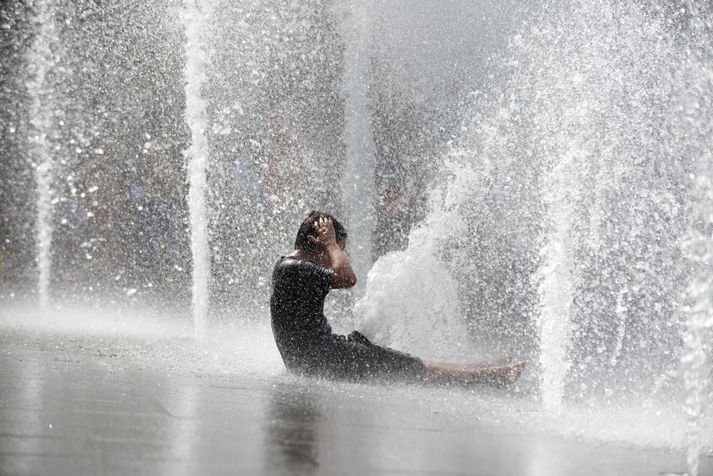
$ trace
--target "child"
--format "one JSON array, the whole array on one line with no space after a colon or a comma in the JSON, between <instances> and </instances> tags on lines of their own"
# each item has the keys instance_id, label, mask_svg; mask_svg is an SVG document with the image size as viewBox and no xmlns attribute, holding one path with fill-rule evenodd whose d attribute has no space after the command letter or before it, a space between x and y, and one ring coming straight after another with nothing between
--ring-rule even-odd
<instances>
[{"instance_id":1,"label":"child","mask_svg":"<svg viewBox=\"0 0 713 476\"><path fill-rule=\"evenodd\" d=\"M344 252L347 241L347 233L343 226L330 215L313 210L299 228L293 253L278 260L273 273L273 290L271 298L272 327L276 343L288 370L335 379L365 380L369 379L444 382L507 384L515 381L521 374L525 364L492 366L477 364L466 365L428 362L407 354L374 344L356 331L347 337L333 334L323 311L325 298L331 289L352 287L358 281Z\"/></svg>"}]
</instances>

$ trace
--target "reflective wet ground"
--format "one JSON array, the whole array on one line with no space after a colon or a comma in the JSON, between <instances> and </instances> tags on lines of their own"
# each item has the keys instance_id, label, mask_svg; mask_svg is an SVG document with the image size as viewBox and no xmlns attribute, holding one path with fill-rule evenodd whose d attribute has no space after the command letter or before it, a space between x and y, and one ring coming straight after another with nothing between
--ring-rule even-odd
<instances>
[{"instance_id":1,"label":"reflective wet ground","mask_svg":"<svg viewBox=\"0 0 713 476\"><path fill-rule=\"evenodd\" d=\"M266 371L215 370L210 357L181 356L186 340L94 337L0 328L0 475L197 474L450 474L558 476L571 475L655 475L685 471L684 453L622 443L612 443L519 430L517 424L498 424L498 416L479 417L477 412L487 413L487 405L475 405L476 410L464 414L458 409L467 405L467 398L483 398L460 388L453 400L465 403L440 409L427 396L432 390L415 387L390 387L327 382L290 376L274 365L274 351L265 348ZM713 474L710 457L704 463L702 474Z\"/></svg>"}]
</instances>

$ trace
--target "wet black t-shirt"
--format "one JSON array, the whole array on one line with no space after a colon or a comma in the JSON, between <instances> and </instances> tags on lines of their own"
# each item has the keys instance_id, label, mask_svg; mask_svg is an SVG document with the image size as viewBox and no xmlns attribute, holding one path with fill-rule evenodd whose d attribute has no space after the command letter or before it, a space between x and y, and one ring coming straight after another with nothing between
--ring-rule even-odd
<instances>
[{"instance_id":1,"label":"wet black t-shirt","mask_svg":"<svg viewBox=\"0 0 713 476\"><path fill-rule=\"evenodd\" d=\"M271 299L272 328L277 346L287 368L293 371L315 374L331 378L347 378L359 380L374 378L388 379L399 378L422 378L425 367L420 359L398 351L373 344L356 331L348 337L333 334L323 311L325 298L330 290L334 271L311 262L288 256L279 259L273 271L273 287Z\"/></svg>"},{"instance_id":2,"label":"wet black t-shirt","mask_svg":"<svg viewBox=\"0 0 713 476\"><path fill-rule=\"evenodd\" d=\"M329 268L322 267L312 262L288 256L279 258L273 272L273 289L270 303L272 318L272 326L280 351L291 342L307 340L331 334L331 329L323 312L325 296L330 292L332 278L334 271Z\"/></svg>"}]
</instances>

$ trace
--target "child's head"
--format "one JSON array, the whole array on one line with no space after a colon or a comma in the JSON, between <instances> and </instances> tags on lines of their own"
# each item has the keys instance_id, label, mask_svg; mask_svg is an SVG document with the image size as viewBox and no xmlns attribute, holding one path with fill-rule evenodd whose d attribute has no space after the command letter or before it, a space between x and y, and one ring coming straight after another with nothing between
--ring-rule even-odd
<instances>
[{"instance_id":1,"label":"child's head","mask_svg":"<svg viewBox=\"0 0 713 476\"><path fill-rule=\"evenodd\" d=\"M317 250L315 246L306 236L310 235L314 236L314 224L321 218L331 218L335 233L335 239L337 243L348 236L345 228L332 215L318 211L312 210L301 224L295 241L294 248L298 250L303 250L311 252L316 252Z\"/></svg>"}]
</instances>

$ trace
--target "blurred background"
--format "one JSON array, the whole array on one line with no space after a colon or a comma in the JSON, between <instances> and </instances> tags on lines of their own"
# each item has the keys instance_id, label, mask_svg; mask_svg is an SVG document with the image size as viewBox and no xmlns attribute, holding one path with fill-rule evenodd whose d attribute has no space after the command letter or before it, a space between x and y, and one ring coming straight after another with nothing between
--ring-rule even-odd
<instances>
[{"instance_id":1,"label":"blurred background","mask_svg":"<svg viewBox=\"0 0 713 476\"><path fill-rule=\"evenodd\" d=\"M217 1L200 17L206 79L201 89L207 102L209 155L207 196L212 276L210 294L214 312L241 307L266 309L272 264L282 254L289 253L299 221L311 209L325 209L350 224L344 210L348 112L367 122L364 147L350 149L352 156L371 154L373 191L370 262L392 250L405 248L412 225L425 216L427 189L439 167L447 144L457 134L464 99L483 81L485 60L504 46L515 19L512 2L389 2L358 7L328 1L270 2ZM39 12L47 10L54 27L49 40L50 62L40 93L52 158L51 201L52 207L51 290L58 299L161 303L189 311L191 262L185 150L191 137L184 119L185 95L183 70L186 54L182 2L43 1L5 1L1 7L0 174L0 298L22 299L36 293L36 250L35 169L40 160L28 143L34 134L28 88L38 61L32 49L40 32ZM345 62L358 63L360 75L353 83L344 79ZM356 95L368 98L363 106L348 108ZM360 45L357 52L346 41Z\"/></svg>"}]
</instances>

